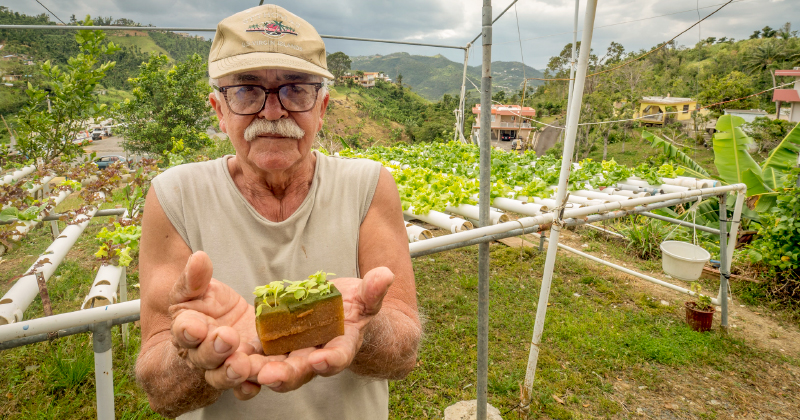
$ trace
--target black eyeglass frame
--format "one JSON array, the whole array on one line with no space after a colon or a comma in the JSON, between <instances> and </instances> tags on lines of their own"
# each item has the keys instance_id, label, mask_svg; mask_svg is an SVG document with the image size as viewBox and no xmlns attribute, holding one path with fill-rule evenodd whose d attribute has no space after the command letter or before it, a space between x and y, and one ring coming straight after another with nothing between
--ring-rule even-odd
<instances>
[{"instance_id":1,"label":"black eyeglass frame","mask_svg":"<svg viewBox=\"0 0 800 420\"><path fill-rule=\"evenodd\" d=\"M234 114L244 116L255 115L263 111L269 98L270 93L276 93L281 107L290 112L306 112L312 109L316 103L319 90L323 87L323 83L287 83L274 88L268 89L262 86L246 84L225 86L223 87L215 86L215 89L222 93L228 107ZM258 111L253 113L243 114L237 112L232 109L227 98L227 90L235 87L248 87L261 89L265 94L264 101ZM281 89L288 86L296 86L298 85L311 85L315 87L315 99L307 109L300 111L289 110L282 102L280 92Z\"/></svg>"}]
</instances>

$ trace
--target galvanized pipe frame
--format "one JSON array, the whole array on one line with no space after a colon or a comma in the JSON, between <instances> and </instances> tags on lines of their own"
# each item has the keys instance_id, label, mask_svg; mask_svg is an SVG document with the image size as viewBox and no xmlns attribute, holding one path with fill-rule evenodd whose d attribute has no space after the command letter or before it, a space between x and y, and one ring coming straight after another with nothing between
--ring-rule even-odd
<instances>
[{"instance_id":1,"label":"galvanized pipe frame","mask_svg":"<svg viewBox=\"0 0 800 420\"><path fill-rule=\"evenodd\" d=\"M83 333L92 332L95 324L87 324L78 326L62 329L53 332L40 334L36 335L9 340L0 343L0 351L45 341L51 341L60 338ZM111 319L111 326L121 325L124 326L130 323L140 320L140 313L128 316Z\"/></svg>"}]
</instances>

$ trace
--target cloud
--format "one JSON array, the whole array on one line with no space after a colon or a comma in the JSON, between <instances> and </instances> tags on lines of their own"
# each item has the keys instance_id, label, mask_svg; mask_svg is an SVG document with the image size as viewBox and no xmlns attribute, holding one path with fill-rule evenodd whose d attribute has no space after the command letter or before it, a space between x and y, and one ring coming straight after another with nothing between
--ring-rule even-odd
<instances>
[{"instance_id":1,"label":"cloud","mask_svg":"<svg viewBox=\"0 0 800 420\"><path fill-rule=\"evenodd\" d=\"M478 1L448 0L309 0L275 2L312 23L321 34L463 46L481 32L482 5ZM698 20L698 11L702 18L715 10L725 0L638 0L602 0L598 6L592 45L595 52L605 50L612 40L622 44L629 51L648 49L675 36ZM493 43L492 58L496 61L519 61L524 54L525 63L536 68L543 68L551 56L558 54L565 45L572 42L575 0L527 0L519 2L493 25ZM64 21L74 14L79 18L86 15L124 17L146 24L174 27L215 27L221 18L256 5L256 0L233 0L229 1L191 0L40 0ZM765 26L779 27L789 20L795 28L800 29L800 17L795 2L780 0L735 0L729 6L677 39L680 45L693 45L701 38L718 37L748 38L752 32ZM455 61L463 61L463 51L437 48L337 40L327 40L328 52L342 51L350 55L388 54L399 51L425 55L441 54ZM48 12L35 2L26 0L6 0L7 7L15 11L36 15ZM479 65L481 61L481 41L479 37L470 54L470 65ZM496 16L510 4L511 0L493 1L493 15ZM587 0L582 0L578 23L582 26Z\"/></svg>"}]
</instances>

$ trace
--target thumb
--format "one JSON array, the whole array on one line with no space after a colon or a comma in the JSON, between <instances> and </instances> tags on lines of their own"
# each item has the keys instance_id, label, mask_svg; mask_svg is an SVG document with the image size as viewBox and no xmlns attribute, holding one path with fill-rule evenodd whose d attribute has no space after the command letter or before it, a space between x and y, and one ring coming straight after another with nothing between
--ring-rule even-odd
<instances>
[{"instance_id":1,"label":"thumb","mask_svg":"<svg viewBox=\"0 0 800 420\"><path fill-rule=\"evenodd\" d=\"M204 294L211 280L213 271L213 266L210 259L206 253L202 251L197 251L189 257L185 267L178 280L174 285L170 293L170 304L172 305L193 300Z\"/></svg>"},{"instance_id":2,"label":"thumb","mask_svg":"<svg viewBox=\"0 0 800 420\"><path fill-rule=\"evenodd\" d=\"M391 270L385 267L377 267L367 272L359 290L362 302L364 305L366 314L372 315L377 314L381 307L383 299L388 291L389 286L394 282L394 275Z\"/></svg>"}]
</instances>

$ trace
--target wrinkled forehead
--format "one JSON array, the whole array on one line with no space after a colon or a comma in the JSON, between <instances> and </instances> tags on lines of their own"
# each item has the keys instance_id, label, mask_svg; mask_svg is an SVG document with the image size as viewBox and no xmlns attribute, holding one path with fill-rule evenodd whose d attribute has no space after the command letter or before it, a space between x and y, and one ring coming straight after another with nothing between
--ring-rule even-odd
<instances>
[{"instance_id":1,"label":"wrinkled forehead","mask_svg":"<svg viewBox=\"0 0 800 420\"><path fill-rule=\"evenodd\" d=\"M297 71L268 69L266 70L259 70L237 73L223 77L221 81L225 84L250 83L267 85L268 84L277 84L297 82L303 82L316 83L322 81L320 76Z\"/></svg>"}]
</instances>

